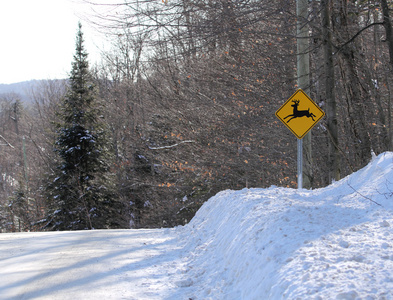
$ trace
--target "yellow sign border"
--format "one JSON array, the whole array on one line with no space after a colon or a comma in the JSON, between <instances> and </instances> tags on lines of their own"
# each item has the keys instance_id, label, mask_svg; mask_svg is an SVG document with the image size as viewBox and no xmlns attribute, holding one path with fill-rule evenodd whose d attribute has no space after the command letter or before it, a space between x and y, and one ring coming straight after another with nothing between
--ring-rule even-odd
<instances>
[{"instance_id":1,"label":"yellow sign border","mask_svg":"<svg viewBox=\"0 0 393 300\"><path fill-rule=\"evenodd\" d=\"M275 113L276 117L295 135L298 139L302 139L321 119L325 116L325 112L305 93L302 89L298 89L284 104L280 106L280 107ZM278 116L278 114L299 92L306 96L309 101L313 104L315 105L315 106L322 114L304 133L300 136L297 134L295 132L285 121Z\"/></svg>"}]
</instances>

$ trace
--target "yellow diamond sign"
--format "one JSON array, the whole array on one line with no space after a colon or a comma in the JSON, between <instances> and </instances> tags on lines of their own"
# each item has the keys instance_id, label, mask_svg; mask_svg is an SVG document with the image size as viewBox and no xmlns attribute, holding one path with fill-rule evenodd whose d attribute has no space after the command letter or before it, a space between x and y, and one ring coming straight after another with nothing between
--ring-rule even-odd
<instances>
[{"instance_id":1,"label":"yellow diamond sign","mask_svg":"<svg viewBox=\"0 0 393 300\"><path fill-rule=\"evenodd\" d=\"M321 119L325 114L322 110L302 89L298 89L275 113L278 118L287 126L298 139L302 139Z\"/></svg>"}]
</instances>

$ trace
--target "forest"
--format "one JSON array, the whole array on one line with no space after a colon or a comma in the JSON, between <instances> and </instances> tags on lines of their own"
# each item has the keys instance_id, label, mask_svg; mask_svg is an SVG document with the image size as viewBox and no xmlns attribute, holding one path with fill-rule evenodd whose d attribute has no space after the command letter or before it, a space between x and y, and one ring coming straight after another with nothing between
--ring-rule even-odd
<instances>
[{"instance_id":1,"label":"forest","mask_svg":"<svg viewBox=\"0 0 393 300\"><path fill-rule=\"evenodd\" d=\"M326 186L365 166L373 155L392 150L392 130L391 93L393 65L392 0L330 0L308 1L306 18L300 20L296 13L296 0L267 1L263 0L119 0L118 4L96 4L92 0L87 2L100 7L96 14L89 16L89 21L112 40L111 50L102 52L101 64L88 65L88 49L83 48L83 27L78 29L74 61L70 63L70 78L66 80L47 80L30 90L33 103L27 105L13 93L0 96L0 137L2 153L0 157L0 232L113 228L146 228L169 227L186 224L205 201L218 192L227 189L260 188L275 186L297 188L297 139L275 116L276 110L299 88L297 70L297 24L306 30L307 49L303 52L309 57L309 67L307 93L327 115L308 133L307 146L312 151L306 157L309 187L313 189Z\"/></svg>"}]
</instances>

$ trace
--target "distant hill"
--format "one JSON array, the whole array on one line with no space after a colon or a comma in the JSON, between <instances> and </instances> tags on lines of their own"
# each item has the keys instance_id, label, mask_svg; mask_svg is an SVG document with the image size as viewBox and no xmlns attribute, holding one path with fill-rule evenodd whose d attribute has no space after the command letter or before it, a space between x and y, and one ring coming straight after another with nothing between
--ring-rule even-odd
<instances>
[{"instance_id":1,"label":"distant hill","mask_svg":"<svg viewBox=\"0 0 393 300\"><path fill-rule=\"evenodd\" d=\"M25 81L16 83L8 84L0 84L0 98L9 96L11 94L16 94L19 99L23 102L27 104L32 103L33 101L31 94L32 89L33 89L40 86L43 82L47 81L49 80L31 80L29 81Z\"/></svg>"},{"instance_id":2,"label":"distant hill","mask_svg":"<svg viewBox=\"0 0 393 300\"><path fill-rule=\"evenodd\" d=\"M0 84L0 97L9 95L10 94L15 94L19 96L20 100L26 103L30 103L33 101L29 95L32 88L36 87L40 84L41 80L30 80L32 81L27 81L10 84Z\"/></svg>"}]
</instances>

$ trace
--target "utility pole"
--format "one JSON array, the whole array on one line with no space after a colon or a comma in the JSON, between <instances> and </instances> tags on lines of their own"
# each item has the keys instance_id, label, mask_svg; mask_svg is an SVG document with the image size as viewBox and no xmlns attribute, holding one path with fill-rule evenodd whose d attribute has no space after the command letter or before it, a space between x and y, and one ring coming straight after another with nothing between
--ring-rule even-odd
<instances>
[{"instance_id":1,"label":"utility pole","mask_svg":"<svg viewBox=\"0 0 393 300\"><path fill-rule=\"evenodd\" d=\"M298 88L301 88L308 95L310 90L309 67L309 44L308 19L308 0L297 0L296 4L297 24L297 78ZM309 131L303 139L298 139L298 189L305 188L311 188L313 175L312 172L311 139L311 131Z\"/></svg>"}]
</instances>

